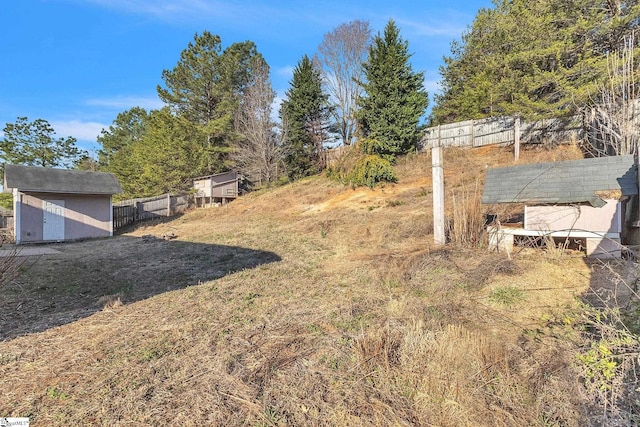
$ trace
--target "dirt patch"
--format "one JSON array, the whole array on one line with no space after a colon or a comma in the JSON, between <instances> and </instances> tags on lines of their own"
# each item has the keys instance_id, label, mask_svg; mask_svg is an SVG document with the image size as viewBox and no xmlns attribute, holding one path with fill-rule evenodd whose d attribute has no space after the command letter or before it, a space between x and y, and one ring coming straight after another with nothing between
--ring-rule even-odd
<instances>
[{"instance_id":1,"label":"dirt patch","mask_svg":"<svg viewBox=\"0 0 640 427\"><path fill-rule=\"evenodd\" d=\"M0 257L30 257L43 255L50 254L54 254L59 253L59 251L49 246L17 246L13 245L11 246L3 246L3 249L0 250Z\"/></svg>"}]
</instances>

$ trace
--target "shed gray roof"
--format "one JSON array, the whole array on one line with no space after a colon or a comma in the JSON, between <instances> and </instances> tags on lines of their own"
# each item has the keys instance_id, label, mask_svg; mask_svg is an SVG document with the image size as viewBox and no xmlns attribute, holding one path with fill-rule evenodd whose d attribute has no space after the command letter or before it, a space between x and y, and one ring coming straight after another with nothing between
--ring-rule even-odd
<instances>
[{"instance_id":1,"label":"shed gray roof","mask_svg":"<svg viewBox=\"0 0 640 427\"><path fill-rule=\"evenodd\" d=\"M115 194L123 192L114 174L102 172L68 170L18 165L4 165L4 192L15 188L21 191L34 192L78 194Z\"/></svg>"},{"instance_id":2,"label":"shed gray roof","mask_svg":"<svg viewBox=\"0 0 640 427\"><path fill-rule=\"evenodd\" d=\"M553 162L498 168L487 170L482 202L486 204L508 203L549 204L578 203L589 203L594 206L602 206L604 201L597 196L595 192L617 190L624 196L639 194L633 155L584 159L580 160Z\"/></svg>"}]
</instances>

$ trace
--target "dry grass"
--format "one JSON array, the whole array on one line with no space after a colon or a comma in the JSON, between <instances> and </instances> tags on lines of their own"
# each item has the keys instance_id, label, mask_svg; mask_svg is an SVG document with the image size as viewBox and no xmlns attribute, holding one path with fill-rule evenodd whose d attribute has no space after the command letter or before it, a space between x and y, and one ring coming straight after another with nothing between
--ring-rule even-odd
<instances>
[{"instance_id":1,"label":"dry grass","mask_svg":"<svg viewBox=\"0 0 640 427\"><path fill-rule=\"evenodd\" d=\"M450 196L452 205L452 215L449 219L448 224L448 233L450 242L459 247L476 248L480 247L485 243L486 231L486 226L483 208L481 201L482 190L477 181L472 189L464 188L458 191L452 191Z\"/></svg>"},{"instance_id":2,"label":"dry grass","mask_svg":"<svg viewBox=\"0 0 640 427\"><path fill-rule=\"evenodd\" d=\"M241 198L226 207L197 210L171 222L147 226L122 236L138 262L130 264L131 252L118 254L117 245L111 248L119 263L109 264L104 253L105 270L70 269L74 259L107 248L105 240L61 247L61 258L45 256L23 276L22 287L40 287L43 279L77 284L74 293L94 296L99 305L87 312L53 312L47 317L59 327L37 327L35 332L0 342L0 416L30 416L33 426L92 425L160 425L168 418L178 425L272 426L287 425L417 425L458 426L583 425L584 415L578 380L572 369L575 347L544 332L546 314L563 310L590 286L590 270L581 259L571 258L561 265L555 260L524 255L508 259L485 251L432 247L430 156L415 154L397 164L399 183L372 190L347 188L319 177ZM450 188L474 188L486 165L511 164L510 153L499 148L446 154L446 185ZM516 286L525 296L514 307L491 303L493 289ZM143 243L143 236L157 236L174 232L178 241ZM130 290L108 286L115 277L133 282ZM240 263L234 256L257 256L251 263ZM523 152L524 162L543 154ZM145 245L157 245L157 250L142 251ZM96 286L109 294L90 293ZM56 264L65 270L53 275Z\"/></svg>"}]
</instances>

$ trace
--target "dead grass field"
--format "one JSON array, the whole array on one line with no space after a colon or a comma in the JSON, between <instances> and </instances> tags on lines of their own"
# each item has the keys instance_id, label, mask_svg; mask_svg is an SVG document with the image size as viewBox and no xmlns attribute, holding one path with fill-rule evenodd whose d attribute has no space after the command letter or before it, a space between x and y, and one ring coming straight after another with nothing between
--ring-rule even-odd
<instances>
[{"instance_id":1,"label":"dead grass field","mask_svg":"<svg viewBox=\"0 0 640 427\"><path fill-rule=\"evenodd\" d=\"M558 259L531 252L517 254L512 258L478 249L432 248L431 160L428 154L410 155L398 164L399 183L372 190L347 188L319 176L245 196L225 207L195 210L169 222L145 225L113 239L57 245L61 253L34 258L23 275L0 290L0 416L30 417L32 426L107 425L263 426L297 425L402 426L584 426L588 410L573 366L576 351L570 340L553 335L549 325L594 284L591 266L579 255ZM448 151L444 162L447 194L480 185L485 167L513 163L509 150L492 148L473 151ZM578 157L576 148L562 147L552 151L524 151L522 162ZM515 299L495 299L503 289L514 290ZM158 237L171 233L178 237L168 242Z\"/></svg>"}]
</instances>

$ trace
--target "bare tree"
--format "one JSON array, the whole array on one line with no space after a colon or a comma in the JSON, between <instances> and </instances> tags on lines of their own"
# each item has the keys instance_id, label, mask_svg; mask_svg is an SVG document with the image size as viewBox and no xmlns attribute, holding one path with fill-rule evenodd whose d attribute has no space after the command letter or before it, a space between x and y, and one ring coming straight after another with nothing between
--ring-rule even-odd
<instances>
[{"instance_id":1,"label":"bare tree","mask_svg":"<svg viewBox=\"0 0 640 427\"><path fill-rule=\"evenodd\" d=\"M639 145L640 103L637 92L640 81L640 76L636 68L634 53L634 33L625 38L624 46L621 51L612 52L608 57L608 75L600 89L599 98L591 109L586 112L587 144L587 149L593 156L636 154Z\"/></svg>"},{"instance_id":2,"label":"bare tree","mask_svg":"<svg viewBox=\"0 0 640 427\"><path fill-rule=\"evenodd\" d=\"M325 35L323 40L314 59L320 66L321 72L326 90L335 106L333 113L341 139L344 145L349 145L355 140L356 122L355 118L356 100L361 92L360 82L362 81L363 71L362 65L365 61L371 41L371 31L368 22L356 20L339 26Z\"/></svg>"},{"instance_id":3,"label":"bare tree","mask_svg":"<svg viewBox=\"0 0 640 427\"><path fill-rule=\"evenodd\" d=\"M235 122L236 131L241 137L234 153L233 158L241 172L245 174L250 181L261 186L277 180L278 169L283 157L282 150L275 130L275 124L271 118L273 102L276 94L272 88L269 76L269 67L263 59L257 57L252 59L255 63L253 65L254 73L244 90L240 102L240 107L236 113Z\"/></svg>"}]
</instances>

